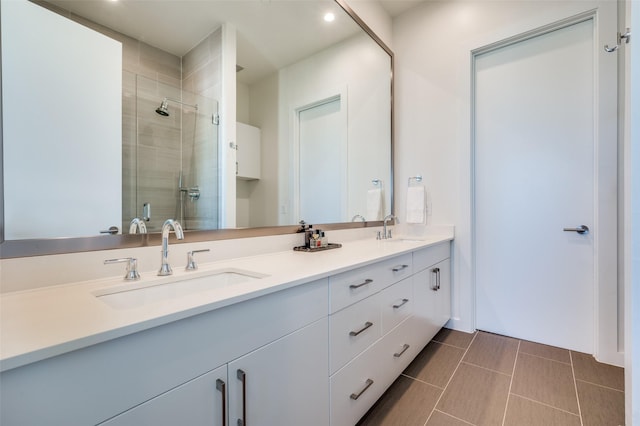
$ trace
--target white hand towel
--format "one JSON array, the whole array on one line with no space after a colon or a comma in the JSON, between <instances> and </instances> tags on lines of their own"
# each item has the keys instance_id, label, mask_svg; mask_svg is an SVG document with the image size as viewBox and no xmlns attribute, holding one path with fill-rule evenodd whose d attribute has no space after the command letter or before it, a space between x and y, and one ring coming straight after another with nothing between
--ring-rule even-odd
<instances>
[{"instance_id":1,"label":"white hand towel","mask_svg":"<svg viewBox=\"0 0 640 426\"><path fill-rule=\"evenodd\" d=\"M382 188L376 188L368 190L367 195L367 211L365 217L367 221L374 221L381 220L380 216L382 201Z\"/></svg>"},{"instance_id":2,"label":"white hand towel","mask_svg":"<svg viewBox=\"0 0 640 426\"><path fill-rule=\"evenodd\" d=\"M408 188L407 193L407 212L406 223L425 223L425 186L413 186Z\"/></svg>"}]
</instances>

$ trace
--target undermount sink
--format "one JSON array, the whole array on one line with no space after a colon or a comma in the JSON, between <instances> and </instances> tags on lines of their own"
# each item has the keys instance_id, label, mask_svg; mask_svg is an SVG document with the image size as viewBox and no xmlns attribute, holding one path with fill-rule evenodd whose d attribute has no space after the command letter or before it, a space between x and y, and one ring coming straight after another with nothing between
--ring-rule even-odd
<instances>
[{"instance_id":1,"label":"undermount sink","mask_svg":"<svg viewBox=\"0 0 640 426\"><path fill-rule=\"evenodd\" d=\"M171 300L201 292L224 288L267 277L268 275L250 271L232 268L227 268L208 272L194 276L172 277L156 279L148 283L126 283L114 288L104 289L93 293L99 300L117 309L125 309L141 307L148 304Z\"/></svg>"},{"instance_id":2,"label":"undermount sink","mask_svg":"<svg viewBox=\"0 0 640 426\"><path fill-rule=\"evenodd\" d=\"M423 242L424 240L417 238L391 238L384 241L391 242L406 243L410 243Z\"/></svg>"}]
</instances>

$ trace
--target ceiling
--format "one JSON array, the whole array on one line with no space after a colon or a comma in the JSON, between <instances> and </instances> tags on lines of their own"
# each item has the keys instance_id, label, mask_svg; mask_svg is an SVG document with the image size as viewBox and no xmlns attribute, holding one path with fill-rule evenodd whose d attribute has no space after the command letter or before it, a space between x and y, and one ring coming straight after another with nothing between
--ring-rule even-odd
<instances>
[{"instance_id":1,"label":"ceiling","mask_svg":"<svg viewBox=\"0 0 640 426\"><path fill-rule=\"evenodd\" d=\"M420 4L424 3L427 0L377 0L381 5L386 12L393 18ZM357 1L373 1L371 0L354 0Z\"/></svg>"},{"instance_id":2,"label":"ceiling","mask_svg":"<svg viewBox=\"0 0 640 426\"><path fill-rule=\"evenodd\" d=\"M333 0L116 0L48 0L54 5L178 56L182 56L224 23L233 24L237 30L237 64L245 68L238 74L238 81L248 84L276 70L300 60L352 36L360 31L357 25ZM323 17L329 10L336 15L336 20L330 23L324 22Z\"/></svg>"}]
</instances>

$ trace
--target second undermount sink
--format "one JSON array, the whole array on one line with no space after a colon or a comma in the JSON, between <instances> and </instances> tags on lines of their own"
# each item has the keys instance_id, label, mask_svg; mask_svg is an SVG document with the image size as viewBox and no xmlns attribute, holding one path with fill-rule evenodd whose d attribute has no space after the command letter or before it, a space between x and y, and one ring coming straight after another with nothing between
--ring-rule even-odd
<instances>
[{"instance_id":1,"label":"second undermount sink","mask_svg":"<svg viewBox=\"0 0 640 426\"><path fill-rule=\"evenodd\" d=\"M423 239L415 238L391 238L384 241L389 242L408 243L419 243L424 241Z\"/></svg>"},{"instance_id":2,"label":"second undermount sink","mask_svg":"<svg viewBox=\"0 0 640 426\"><path fill-rule=\"evenodd\" d=\"M171 300L201 292L224 288L267 277L268 275L250 271L232 268L228 268L209 272L195 276L173 277L153 280L148 283L127 283L114 288L105 289L92 293L98 299L112 307L119 309L125 309L141 307L152 303Z\"/></svg>"}]
</instances>

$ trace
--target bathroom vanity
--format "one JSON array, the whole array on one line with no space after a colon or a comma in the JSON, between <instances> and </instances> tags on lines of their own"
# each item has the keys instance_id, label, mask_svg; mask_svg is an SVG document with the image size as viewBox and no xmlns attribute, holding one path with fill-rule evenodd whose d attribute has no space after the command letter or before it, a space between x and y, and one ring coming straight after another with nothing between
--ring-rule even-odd
<instances>
[{"instance_id":1,"label":"bathroom vanity","mask_svg":"<svg viewBox=\"0 0 640 426\"><path fill-rule=\"evenodd\" d=\"M127 284L120 277L6 294L1 297L3 309L0 390L2 424L39 425L173 425L187 422L191 425L353 425L359 420L450 317L450 235L419 240L356 241L345 243L341 249L315 253L287 251L205 264L193 275L176 271L174 278L147 278ZM177 292L170 298L164 288Z\"/></svg>"}]
</instances>

